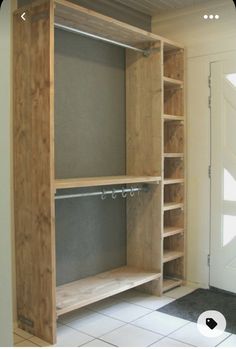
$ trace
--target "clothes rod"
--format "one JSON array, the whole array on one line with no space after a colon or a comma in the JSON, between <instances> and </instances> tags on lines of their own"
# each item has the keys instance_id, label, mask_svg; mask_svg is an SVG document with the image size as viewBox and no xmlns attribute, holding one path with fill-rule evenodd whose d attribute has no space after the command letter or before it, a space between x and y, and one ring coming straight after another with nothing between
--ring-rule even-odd
<instances>
[{"instance_id":1,"label":"clothes rod","mask_svg":"<svg viewBox=\"0 0 236 349\"><path fill-rule=\"evenodd\" d=\"M86 32L76 29L75 28L66 26L58 23L54 23L54 27L59 29L75 33L92 38L96 40L104 41L105 42L123 47L125 48L134 50L138 52L142 52L145 56L148 56L150 54L150 50L148 49L143 49L135 47L119 42L109 39Z\"/></svg>"},{"instance_id":2,"label":"clothes rod","mask_svg":"<svg viewBox=\"0 0 236 349\"><path fill-rule=\"evenodd\" d=\"M67 199L83 197L100 196L101 196L101 199L106 199L107 195L111 195L114 200L118 194L122 194L122 197L126 199L128 192L132 198L137 192L147 192L149 187L145 186L142 187L140 187L132 188L134 187L129 188L115 189L111 190L107 190L103 189L102 191L91 192L85 193L67 194L63 195L57 195L55 196L55 200Z\"/></svg>"}]
</instances>

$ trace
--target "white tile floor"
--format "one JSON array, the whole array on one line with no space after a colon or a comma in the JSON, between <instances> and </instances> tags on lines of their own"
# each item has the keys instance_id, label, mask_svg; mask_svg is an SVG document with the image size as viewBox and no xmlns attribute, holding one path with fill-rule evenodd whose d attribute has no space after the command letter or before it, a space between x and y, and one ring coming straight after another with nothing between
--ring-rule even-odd
<instances>
[{"instance_id":1,"label":"white tile floor","mask_svg":"<svg viewBox=\"0 0 236 349\"><path fill-rule=\"evenodd\" d=\"M167 293L162 297L158 297L152 296L131 290L71 313L59 318L59 322L57 332L57 343L55 346L61 347L66 346L79 347L109 347L113 346L140 347L180 347L203 346L236 347L236 336L229 333L224 333L221 337L214 339L208 339L200 334L196 328L196 324L185 320L156 311L155 310L171 302L176 299L193 291L193 289L188 287L180 287ZM14 342L16 347L46 347L50 345L42 340L27 333L19 329L15 329L14 334Z\"/></svg>"}]
</instances>

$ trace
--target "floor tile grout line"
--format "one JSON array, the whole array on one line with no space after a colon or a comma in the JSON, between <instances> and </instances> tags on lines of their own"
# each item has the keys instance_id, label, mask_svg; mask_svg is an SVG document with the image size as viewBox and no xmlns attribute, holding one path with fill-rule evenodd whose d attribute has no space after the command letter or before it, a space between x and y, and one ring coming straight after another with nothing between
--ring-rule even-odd
<instances>
[{"instance_id":1,"label":"floor tile grout line","mask_svg":"<svg viewBox=\"0 0 236 349\"><path fill-rule=\"evenodd\" d=\"M97 314L99 314L105 316L114 320L116 320L126 323L124 324L130 323L123 320L121 320L117 318L111 316L98 311L93 310L88 308L89 310ZM60 324L65 325L67 324L60 322ZM75 319L70 322L75 321L76 321L76 319Z\"/></svg>"},{"instance_id":2,"label":"floor tile grout line","mask_svg":"<svg viewBox=\"0 0 236 349\"><path fill-rule=\"evenodd\" d=\"M190 344L178 339L179 340L175 339L174 339L170 337L169 337L169 335L165 336L162 336L164 337L159 340L153 343L157 343L162 340L167 338L168 339L178 342L182 344L188 345L189 346L190 345L194 347L197 347L194 345ZM152 342L151 346L153 344Z\"/></svg>"},{"instance_id":3,"label":"floor tile grout line","mask_svg":"<svg viewBox=\"0 0 236 349\"><path fill-rule=\"evenodd\" d=\"M186 325L188 324L182 325L176 330L172 332L171 332L167 335L162 334L159 332L154 331L150 329L148 329L144 327L141 326L141 325L131 324L134 326L145 330L156 334L160 335L164 337L167 337L171 334L180 329Z\"/></svg>"},{"instance_id":4,"label":"floor tile grout line","mask_svg":"<svg viewBox=\"0 0 236 349\"><path fill-rule=\"evenodd\" d=\"M123 323L123 324L116 328L111 331L106 332L99 337L100 336L94 337L95 336L88 333L74 328L68 325L66 326L77 331L78 332L85 334L91 337L93 337L93 341L95 339L100 339L102 335L103 336L106 335L114 330L118 329L126 325L127 325L127 323Z\"/></svg>"},{"instance_id":5,"label":"floor tile grout line","mask_svg":"<svg viewBox=\"0 0 236 349\"><path fill-rule=\"evenodd\" d=\"M217 347L225 341L230 338L233 334L232 333L224 339L215 346Z\"/></svg>"},{"instance_id":6,"label":"floor tile grout line","mask_svg":"<svg viewBox=\"0 0 236 349\"><path fill-rule=\"evenodd\" d=\"M99 338L94 338L96 339L92 339L92 340L87 342L80 346L78 347L82 347L86 344L88 344L94 341L94 340L98 340L103 342L112 346L117 347L117 346L109 342Z\"/></svg>"},{"instance_id":7,"label":"floor tile grout line","mask_svg":"<svg viewBox=\"0 0 236 349\"><path fill-rule=\"evenodd\" d=\"M124 322L125 324L129 324L132 323L132 322L137 320L144 316L151 314L151 313L155 311L151 310L150 310L151 311L147 313L143 315L142 315L139 317L133 320L126 322L128 321L121 320L117 318L111 316L103 313L102 312L94 311L97 312L99 314L106 316L112 319ZM146 309L148 310L150 309Z\"/></svg>"},{"instance_id":8,"label":"floor tile grout line","mask_svg":"<svg viewBox=\"0 0 236 349\"><path fill-rule=\"evenodd\" d=\"M119 299L122 300L122 301L127 303L130 304L135 305L139 307L154 311L157 311L155 310L160 309L166 305L161 306L160 308L154 309L147 307L144 306L133 302L132 301L128 301L123 299ZM166 298L170 298L171 300L175 300L175 299L170 297L166 297ZM165 304L168 305L168 304L169 303Z\"/></svg>"}]
</instances>

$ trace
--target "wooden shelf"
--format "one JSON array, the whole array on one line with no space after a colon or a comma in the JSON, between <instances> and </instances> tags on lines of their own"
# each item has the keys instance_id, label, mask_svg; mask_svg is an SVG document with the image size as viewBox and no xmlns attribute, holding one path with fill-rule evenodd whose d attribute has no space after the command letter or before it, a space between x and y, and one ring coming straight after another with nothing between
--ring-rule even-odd
<instances>
[{"instance_id":1,"label":"wooden shelf","mask_svg":"<svg viewBox=\"0 0 236 349\"><path fill-rule=\"evenodd\" d=\"M163 263L166 263L173 260L183 257L184 253L179 251L168 250L164 250L163 257Z\"/></svg>"},{"instance_id":2,"label":"wooden shelf","mask_svg":"<svg viewBox=\"0 0 236 349\"><path fill-rule=\"evenodd\" d=\"M164 114L163 117L164 121L168 122L169 121L184 121L184 116L180 116L172 115Z\"/></svg>"},{"instance_id":3,"label":"wooden shelf","mask_svg":"<svg viewBox=\"0 0 236 349\"><path fill-rule=\"evenodd\" d=\"M171 279L167 278L168 279L163 279L163 292L165 292L176 287L177 287L181 285L183 281L179 279L173 279L175 278Z\"/></svg>"},{"instance_id":4,"label":"wooden shelf","mask_svg":"<svg viewBox=\"0 0 236 349\"><path fill-rule=\"evenodd\" d=\"M183 46L178 43L171 42L170 40L165 40L164 43L163 47L164 49L165 54L166 52L179 50L183 49Z\"/></svg>"},{"instance_id":5,"label":"wooden shelf","mask_svg":"<svg viewBox=\"0 0 236 349\"><path fill-rule=\"evenodd\" d=\"M180 234L184 232L184 229L179 227L173 227L169 226L171 227L164 227L163 237L165 238L171 236L178 234Z\"/></svg>"},{"instance_id":6,"label":"wooden shelf","mask_svg":"<svg viewBox=\"0 0 236 349\"><path fill-rule=\"evenodd\" d=\"M183 86L183 82L182 80L172 79L174 78L163 77L164 85L164 87L168 89L177 88L182 88Z\"/></svg>"},{"instance_id":7,"label":"wooden shelf","mask_svg":"<svg viewBox=\"0 0 236 349\"><path fill-rule=\"evenodd\" d=\"M164 203L164 207L163 210L166 211L173 210L181 208L183 208L184 204L183 206L183 203L168 202L169 203Z\"/></svg>"},{"instance_id":8,"label":"wooden shelf","mask_svg":"<svg viewBox=\"0 0 236 349\"><path fill-rule=\"evenodd\" d=\"M179 184L184 183L184 179L183 178L179 179L175 179L169 178L171 179L164 179L164 182L163 180L164 185Z\"/></svg>"},{"instance_id":9,"label":"wooden shelf","mask_svg":"<svg viewBox=\"0 0 236 349\"><path fill-rule=\"evenodd\" d=\"M98 301L111 296L135 287L153 280L159 279L162 274L151 271L146 271L131 267L125 266L120 268L115 269L89 277L70 283L57 287L57 314L58 316L79 308Z\"/></svg>"},{"instance_id":10,"label":"wooden shelf","mask_svg":"<svg viewBox=\"0 0 236 349\"><path fill-rule=\"evenodd\" d=\"M105 186L112 185L133 184L144 183L150 183L157 184L161 181L161 177L147 176L107 176L105 177L88 177L82 178L60 179L56 179L55 182L55 188L58 189L83 188L81 187L84 187Z\"/></svg>"},{"instance_id":11,"label":"wooden shelf","mask_svg":"<svg viewBox=\"0 0 236 349\"><path fill-rule=\"evenodd\" d=\"M164 153L164 157L167 158L183 158L184 157L184 153Z\"/></svg>"},{"instance_id":12,"label":"wooden shelf","mask_svg":"<svg viewBox=\"0 0 236 349\"><path fill-rule=\"evenodd\" d=\"M144 43L146 48L151 43L159 42L165 39L160 36L132 26L88 9L64 0L55 0L55 22L59 24L66 25L85 32L111 40L120 42L124 44L139 47Z\"/></svg>"}]
</instances>

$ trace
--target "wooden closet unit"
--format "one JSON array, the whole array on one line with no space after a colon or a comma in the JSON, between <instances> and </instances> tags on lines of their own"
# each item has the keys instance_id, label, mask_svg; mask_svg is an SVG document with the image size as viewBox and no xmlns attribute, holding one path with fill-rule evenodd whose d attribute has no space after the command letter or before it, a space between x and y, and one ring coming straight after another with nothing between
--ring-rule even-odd
<instances>
[{"instance_id":1,"label":"wooden closet unit","mask_svg":"<svg viewBox=\"0 0 236 349\"><path fill-rule=\"evenodd\" d=\"M163 101L163 136L162 140L163 148L163 174L164 176L162 184L163 190L163 227L162 234L163 238L162 277L163 281L162 286L162 291L164 292L182 284L185 276L185 264L184 260L185 250L185 237L186 233L185 224L185 149L185 127L184 104L184 49L175 47L165 49L165 42L163 48Z\"/></svg>"},{"instance_id":2,"label":"wooden closet unit","mask_svg":"<svg viewBox=\"0 0 236 349\"><path fill-rule=\"evenodd\" d=\"M161 295L162 291L181 283L184 278L184 214L182 210L184 203L184 169L183 164L184 150L183 79L183 49L180 45L161 37L118 21L64 0L39 0L14 12L13 20L14 28L14 188L15 223L17 314L19 327L51 343L56 343L56 320L58 316L137 286L150 294ZM54 133L54 27L67 30L85 32L98 37L125 45L126 49L125 79L126 85L126 175L78 178L55 178ZM125 265L58 286L56 285L55 198L65 190L97 188L108 188L115 185L132 191L135 185L144 186L144 190L135 196L126 197L127 261ZM25 21L21 16L25 11ZM162 272L165 280L162 285Z\"/></svg>"}]
</instances>

